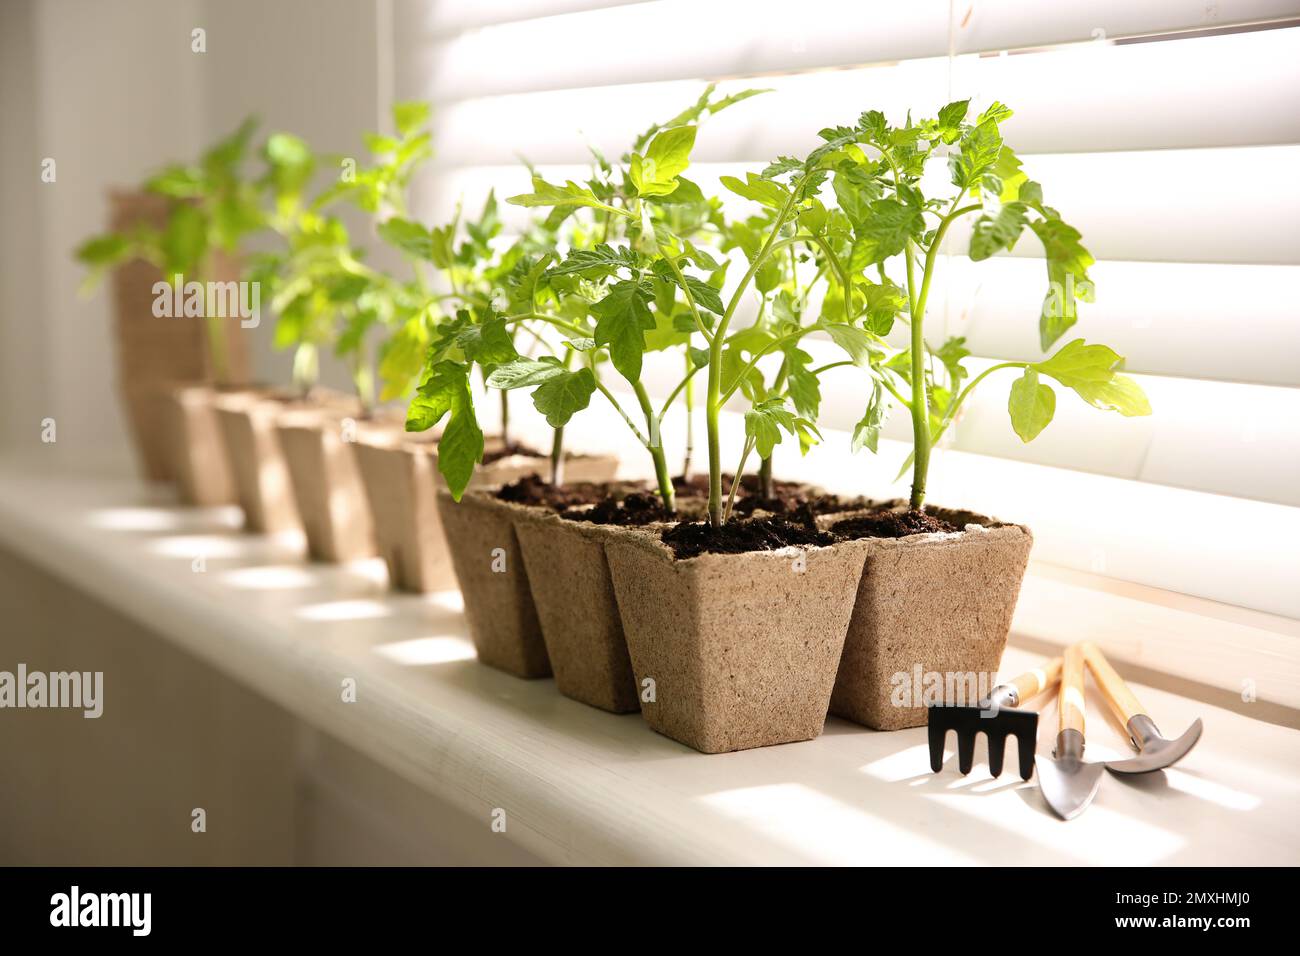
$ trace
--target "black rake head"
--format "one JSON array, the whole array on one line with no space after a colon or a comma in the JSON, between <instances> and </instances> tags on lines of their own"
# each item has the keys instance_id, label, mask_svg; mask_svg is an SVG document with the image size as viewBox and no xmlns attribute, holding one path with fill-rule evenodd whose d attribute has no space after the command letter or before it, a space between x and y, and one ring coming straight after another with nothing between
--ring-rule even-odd
<instances>
[{"instance_id":1,"label":"black rake head","mask_svg":"<svg viewBox=\"0 0 1300 956\"><path fill-rule=\"evenodd\" d=\"M993 711L971 706L953 706L931 705L928 710L928 737L931 769L936 773L942 770L946 737L950 730L957 733L958 768L961 774L968 775L973 766L976 737L981 731L987 736L990 774L994 777L1000 776L1003 766L1007 736L1016 737L1022 779L1029 780L1034 772L1038 717L1036 712L1004 708Z\"/></svg>"}]
</instances>

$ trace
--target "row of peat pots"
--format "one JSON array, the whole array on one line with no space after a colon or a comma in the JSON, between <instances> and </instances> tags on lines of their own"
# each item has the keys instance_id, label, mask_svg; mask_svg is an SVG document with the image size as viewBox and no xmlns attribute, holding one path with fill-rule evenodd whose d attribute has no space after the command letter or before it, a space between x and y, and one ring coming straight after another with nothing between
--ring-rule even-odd
<instances>
[{"instance_id":1,"label":"row of peat pots","mask_svg":"<svg viewBox=\"0 0 1300 956\"><path fill-rule=\"evenodd\" d=\"M182 499L197 506L238 502L250 531L273 532L302 527L313 559L340 562L380 554L396 589L432 592L460 585L469 628L480 662L524 679L553 677L560 694L615 714L641 711L650 728L708 754L812 739L821 733L828 713L883 731L925 724L923 681L930 675L989 675L997 672L1032 542L1028 529L967 512L929 508L932 526L907 528L900 506L837 499L814 489L782 483L771 500L743 483L736 509L758 525L766 512L787 512L790 543L746 535L743 520L723 552L705 550L682 518L702 514L705 494L697 481L679 484L679 518L669 519L639 485L613 482L616 460L601 456L571 456L563 489L551 488L532 476L550 470L545 458L491 441L472 487L458 504L441 485L435 440L406 433L399 418L360 420L349 398L317 391L309 402L270 390L187 386L169 392L170 437Z\"/></svg>"}]
</instances>

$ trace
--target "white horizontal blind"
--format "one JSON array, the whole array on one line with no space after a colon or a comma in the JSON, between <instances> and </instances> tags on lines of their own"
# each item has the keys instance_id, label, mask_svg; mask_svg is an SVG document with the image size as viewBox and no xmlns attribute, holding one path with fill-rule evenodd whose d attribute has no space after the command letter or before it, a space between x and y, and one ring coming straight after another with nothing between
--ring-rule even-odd
<instances>
[{"instance_id":1,"label":"white horizontal blind","mask_svg":"<svg viewBox=\"0 0 1300 956\"><path fill-rule=\"evenodd\" d=\"M589 145L619 156L637 132L694 100L704 81L720 81L723 91L760 86L774 91L706 121L697 140L692 177L707 189L722 175L755 168L778 154L805 154L822 126L853 122L864 109L927 115L950 100L970 97L979 109L996 98L1016 110L1005 136L1096 258L1097 302L1080 306L1080 321L1069 333L1116 347L1153 400L1152 418L1128 420L1087 408L1071 394L1060 394L1056 419L1034 443L1022 444L1010 429L1005 407L1010 378L989 378L945 439L947 447L1005 459L1293 507L1300 504L1300 147L1300 0L1111 0L1088 4L1027 4L1019 0L914 0L908 3L805 0L796 7L768 0L499 0L464 4L429 1L402 25L398 48L422 64L418 93L436 102L438 161L424 212L445 220L459 197L472 207L492 188L508 196L528 185L520 155L549 175L583 177ZM926 333L934 345L950 335L966 335L975 372L999 359L1039 359L1036 324L1046 276L1036 239L1028 234L1011 254L976 264L964 257L966 235L955 229L937 281ZM862 413L861 377L849 369L827 378L824 407L828 427L847 430ZM1208 591L1182 572L1154 583L1199 593ZM719 191L729 208L744 210L745 202ZM897 414L889 427L901 439L907 426Z\"/></svg>"}]
</instances>

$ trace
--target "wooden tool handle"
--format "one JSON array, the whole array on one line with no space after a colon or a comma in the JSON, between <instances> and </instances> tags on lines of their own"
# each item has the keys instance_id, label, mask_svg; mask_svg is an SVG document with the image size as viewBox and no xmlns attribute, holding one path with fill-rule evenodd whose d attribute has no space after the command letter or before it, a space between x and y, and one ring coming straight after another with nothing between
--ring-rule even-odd
<instances>
[{"instance_id":1,"label":"wooden tool handle","mask_svg":"<svg viewBox=\"0 0 1300 956\"><path fill-rule=\"evenodd\" d=\"M1105 699L1112 710L1125 727L1132 717L1145 714L1145 709L1111 665L1096 645L1090 642L1083 642L1080 646L1087 664Z\"/></svg>"},{"instance_id":2,"label":"wooden tool handle","mask_svg":"<svg viewBox=\"0 0 1300 956\"><path fill-rule=\"evenodd\" d=\"M1063 731L1071 729L1084 733L1085 725L1085 697L1084 658L1082 647L1076 644L1068 647L1064 653L1061 674L1061 680L1058 705L1060 719L1059 730Z\"/></svg>"},{"instance_id":3,"label":"wooden tool handle","mask_svg":"<svg viewBox=\"0 0 1300 956\"><path fill-rule=\"evenodd\" d=\"M1058 657L1045 664L1040 668L1024 673L1009 683L1016 689L1018 702L1022 704L1041 693L1054 684L1059 679L1062 667L1062 658Z\"/></svg>"}]
</instances>

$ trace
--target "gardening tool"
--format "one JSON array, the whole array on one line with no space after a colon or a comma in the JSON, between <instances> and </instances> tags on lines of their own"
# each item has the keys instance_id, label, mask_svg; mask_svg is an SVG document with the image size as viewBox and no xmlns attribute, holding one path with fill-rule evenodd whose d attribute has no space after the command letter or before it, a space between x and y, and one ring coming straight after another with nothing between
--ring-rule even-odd
<instances>
[{"instance_id":1,"label":"gardening tool","mask_svg":"<svg viewBox=\"0 0 1300 956\"><path fill-rule=\"evenodd\" d=\"M1036 761L1040 789L1052 810L1063 819L1068 820L1080 815L1093 800L1100 786L1104 764L1083 761L1085 713L1084 692L1084 652L1081 644L1067 647L1063 659L1058 704L1060 722L1054 756L1037 756Z\"/></svg>"},{"instance_id":2,"label":"gardening tool","mask_svg":"<svg viewBox=\"0 0 1300 956\"><path fill-rule=\"evenodd\" d=\"M945 742L948 731L956 731L960 772L965 776L972 768L977 733L985 732L988 745L990 774L996 778L1002 773L1007 736L1016 736L1021 777L1027 781L1032 776L1038 721L1037 712L1012 709L1043 692L1059 680L1062 664L1062 658L1056 658L1041 668L1024 673L1010 682L997 686L976 706L931 705L928 710L928 734L931 769L937 773L942 769Z\"/></svg>"},{"instance_id":3,"label":"gardening tool","mask_svg":"<svg viewBox=\"0 0 1300 956\"><path fill-rule=\"evenodd\" d=\"M1088 667L1112 710L1124 724L1132 742L1139 752L1135 758L1106 762L1106 767L1113 772L1126 774L1145 773L1171 766L1188 753L1198 741L1203 729L1200 719L1196 719L1180 738L1172 740L1161 735L1156 725L1141 704L1096 645L1086 641L1081 647Z\"/></svg>"}]
</instances>

